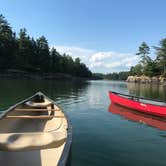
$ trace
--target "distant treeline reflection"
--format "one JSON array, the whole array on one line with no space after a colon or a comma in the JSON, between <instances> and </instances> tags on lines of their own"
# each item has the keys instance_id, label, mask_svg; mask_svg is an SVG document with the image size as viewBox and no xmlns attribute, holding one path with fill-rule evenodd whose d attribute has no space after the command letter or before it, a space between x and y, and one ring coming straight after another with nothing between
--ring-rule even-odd
<instances>
[{"instance_id":1,"label":"distant treeline reflection","mask_svg":"<svg viewBox=\"0 0 166 166\"><path fill-rule=\"evenodd\" d=\"M132 83L128 83L127 86L128 91L129 89L129 94L135 95L137 96L150 98L164 100L162 101L166 101L166 96L165 91L166 93L166 87L165 85L155 84L146 84Z\"/></svg>"}]
</instances>

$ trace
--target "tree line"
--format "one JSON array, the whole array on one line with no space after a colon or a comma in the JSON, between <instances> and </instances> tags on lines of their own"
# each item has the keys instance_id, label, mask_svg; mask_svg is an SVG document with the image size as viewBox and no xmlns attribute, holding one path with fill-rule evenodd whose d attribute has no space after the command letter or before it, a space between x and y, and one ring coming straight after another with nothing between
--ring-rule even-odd
<instances>
[{"instance_id":1,"label":"tree line","mask_svg":"<svg viewBox=\"0 0 166 166\"><path fill-rule=\"evenodd\" d=\"M132 75L138 75L136 76L144 75L152 77L153 76L161 76L166 77L166 38L165 38L160 41L159 46L153 46L152 48L155 49L155 55L156 57L153 61L150 56L151 52L151 48L149 47L146 42L143 42L140 46L138 50L138 53L135 54L140 56L140 60L138 64L135 66L131 66L129 74Z\"/></svg>"},{"instance_id":2,"label":"tree line","mask_svg":"<svg viewBox=\"0 0 166 166\"><path fill-rule=\"evenodd\" d=\"M45 73L43 72L50 73L64 73L69 74L74 76L85 77L91 77L92 73L91 72L83 62L82 64L79 58L74 59L70 56L66 54L61 55L55 48L50 49L48 43L47 39L43 36L40 37L36 39L27 34L27 30L25 28L21 29L20 30L18 36L12 29L12 28L8 22L2 14L0 16L0 71L4 71L8 69L16 69L30 72Z\"/></svg>"},{"instance_id":3,"label":"tree line","mask_svg":"<svg viewBox=\"0 0 166 166\"><path fill-rule=\"evenodd\" d=\"M126 80L129 75L129 72L127 71L123 71L121 72L115 72L104 75L104 79L117 80Z\"/></svg>"},{"instance_id":4,"label":"tree line","mask_svg":"<svg viewBox=\"0 0 166 166\"><path fill-rule=\"evenodd\" d=\"M126 80L129 75L129 71L122 71L120 72L115 72L106 74L98 73L93 73L93 78L100 79L116 80Z\"/></svg>"}]
</instances>

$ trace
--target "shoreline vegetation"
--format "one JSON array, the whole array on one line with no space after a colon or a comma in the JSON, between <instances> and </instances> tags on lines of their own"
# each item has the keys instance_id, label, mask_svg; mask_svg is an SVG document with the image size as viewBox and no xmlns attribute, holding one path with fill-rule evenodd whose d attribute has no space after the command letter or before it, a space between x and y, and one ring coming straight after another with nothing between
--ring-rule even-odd
<instances>
[{"instance_id":1,"label":"shoreline vegetation","mask_svg":"<svg viewBox=\"0 0 166 166\"><path fill-rule=\"evenodd\" d=\"M17 79L34 80L72 80L79 79L79 77L75 77L68 74L62 73L46 73L32 72L22 71L14 69L9 69L11 70L1 71L0 74L0 78L11 79Z\"/></svg>"},{"instance_id":2,"label":"shoreline vegetation","mask_svg":"<svg viewBox=\"0 0 166 166\"><path fill-rule=\"evenodd\" d=\"M41 79L69 79L69 80L79 78L88 79L92 77L92 73L84 63L78 58L73 59L72 57L66 54L60 54L54 47L50 48L47 40L44 36L38 37L40 38L35 39L28 34L25 28L19 30L18 36L12 29L10 25L3 15L0 14L0 77L6 78Z\"/></svg>"},{"instance_id":3,"label":"shoreline vegetation","mask_svg":"<svg viewBox=\"0 0 166 166\"><path fill-rule=\"evenodd\" d=\"M155 53L154 53L153 57L157 57L152 60L150 56L149 56L151 53L150 47L144 42L141 44L138 50L138 54L137 52L136 55L140 56L140 60L138 64L136 66L132 66L130 69L129 74L126 81L128 82L143 83L158 83L165 84L166 82L166 38L164 38L160 41L159 46L154 46L151 48L155 49Z\"/></svg>"},{"instance_id":4,"label":"shoreline vegetation","mask_svg":"<svg viewBox=\"0 0 166 166\"><path fill-rule=\"evenodd\" d=\"M117 73L117 72L112 73L108 74L95 74L99 77L104 79L117 80L124 80L128 82L143 83L166 83L166 38L164 38L160 41L159 46L153 46L152 48L155 50L153 55L150 56L151 52L151 50L149 46L144 42L141 44L136 55L139 56L140 59L139 63L134 66L133 65L130 69L130 71L125 71ZM151 57L155 57L154 60L152 59L151 58Z\"/></svg>"},{"instance_id":5,"label":"shoreline vegetation","mask_svg":"<svg viewBox=\"0 0 166 166\"><path fill-rule=\"evenodd\" d=\"M16 79L33 80L54 80L58 81L59 79L59 81L63 80L70 81L74 81L91 80L98 80L99 78L93 76L89 77L83 77L73 76L69 74L63 73L51 73L35 72L31 72L19 70L13 69L7 69L9 70L2 71L1 70L0 75L1 80L2 78L7 79Z\"/></svg>"}]
</instances>

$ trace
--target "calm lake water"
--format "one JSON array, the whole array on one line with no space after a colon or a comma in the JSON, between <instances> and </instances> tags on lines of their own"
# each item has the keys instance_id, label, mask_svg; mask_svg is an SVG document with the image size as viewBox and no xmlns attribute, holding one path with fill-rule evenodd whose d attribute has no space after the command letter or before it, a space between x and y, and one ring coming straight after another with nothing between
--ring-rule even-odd
<instances>
[{"instance_id":1,"label":"calm lake water","mask_svg":"<svg viewBox=\"0 0 166 166\"><path fill-rule=\"evenodd\" d=\"M68 115L73 126L72 164L72 166L139 166L166 166L166 131L163 131L155 127L151 127L143 123L133 121L118 114L107 111L109 110L110 101L108 97L108 91L111 90L128 94L137 95L150 98L157 98L166 101L166 86L153 85L153 86L148 85L128 84L124 82L102 81L76 82L37 81L15 80L4 80L0 79L0 109L2 110L15 103L33 94L38 91L41 91L56 101L56 102Z\"/></svg>"}]
</instances>

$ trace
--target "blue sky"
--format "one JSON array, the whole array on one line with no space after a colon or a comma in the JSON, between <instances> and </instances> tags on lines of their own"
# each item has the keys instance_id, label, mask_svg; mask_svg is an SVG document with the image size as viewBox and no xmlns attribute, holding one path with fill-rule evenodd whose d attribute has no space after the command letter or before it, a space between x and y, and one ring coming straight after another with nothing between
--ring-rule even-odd
<instances>
[{"instance_id":1,"label":"blue sky","mask_svg":"<svg viewBox=\"0 0 166 166\"><path fill-rule=\"evenodd\" d=\"M100 72L107 73L116 71L127 70L133 65L134 65L140 60L135 54L137 51L139 46L143 41L147 42L150 46L158 45L159 41L166 36L166 14L165 10L166 4L166 0L89 0L27 0L29 1L21 0L17 0L13 1L9 0L0 0L0 11L7 19L15 31L18 32L20 28L26 27L30 35L36 37L43 35L47 37L50 47L55 46L60 53L66 52L74 57L81 57L82 62L86 63L93 72ZM151 57L154 58L153 51Z\"/></svg>"}]
</instances>

